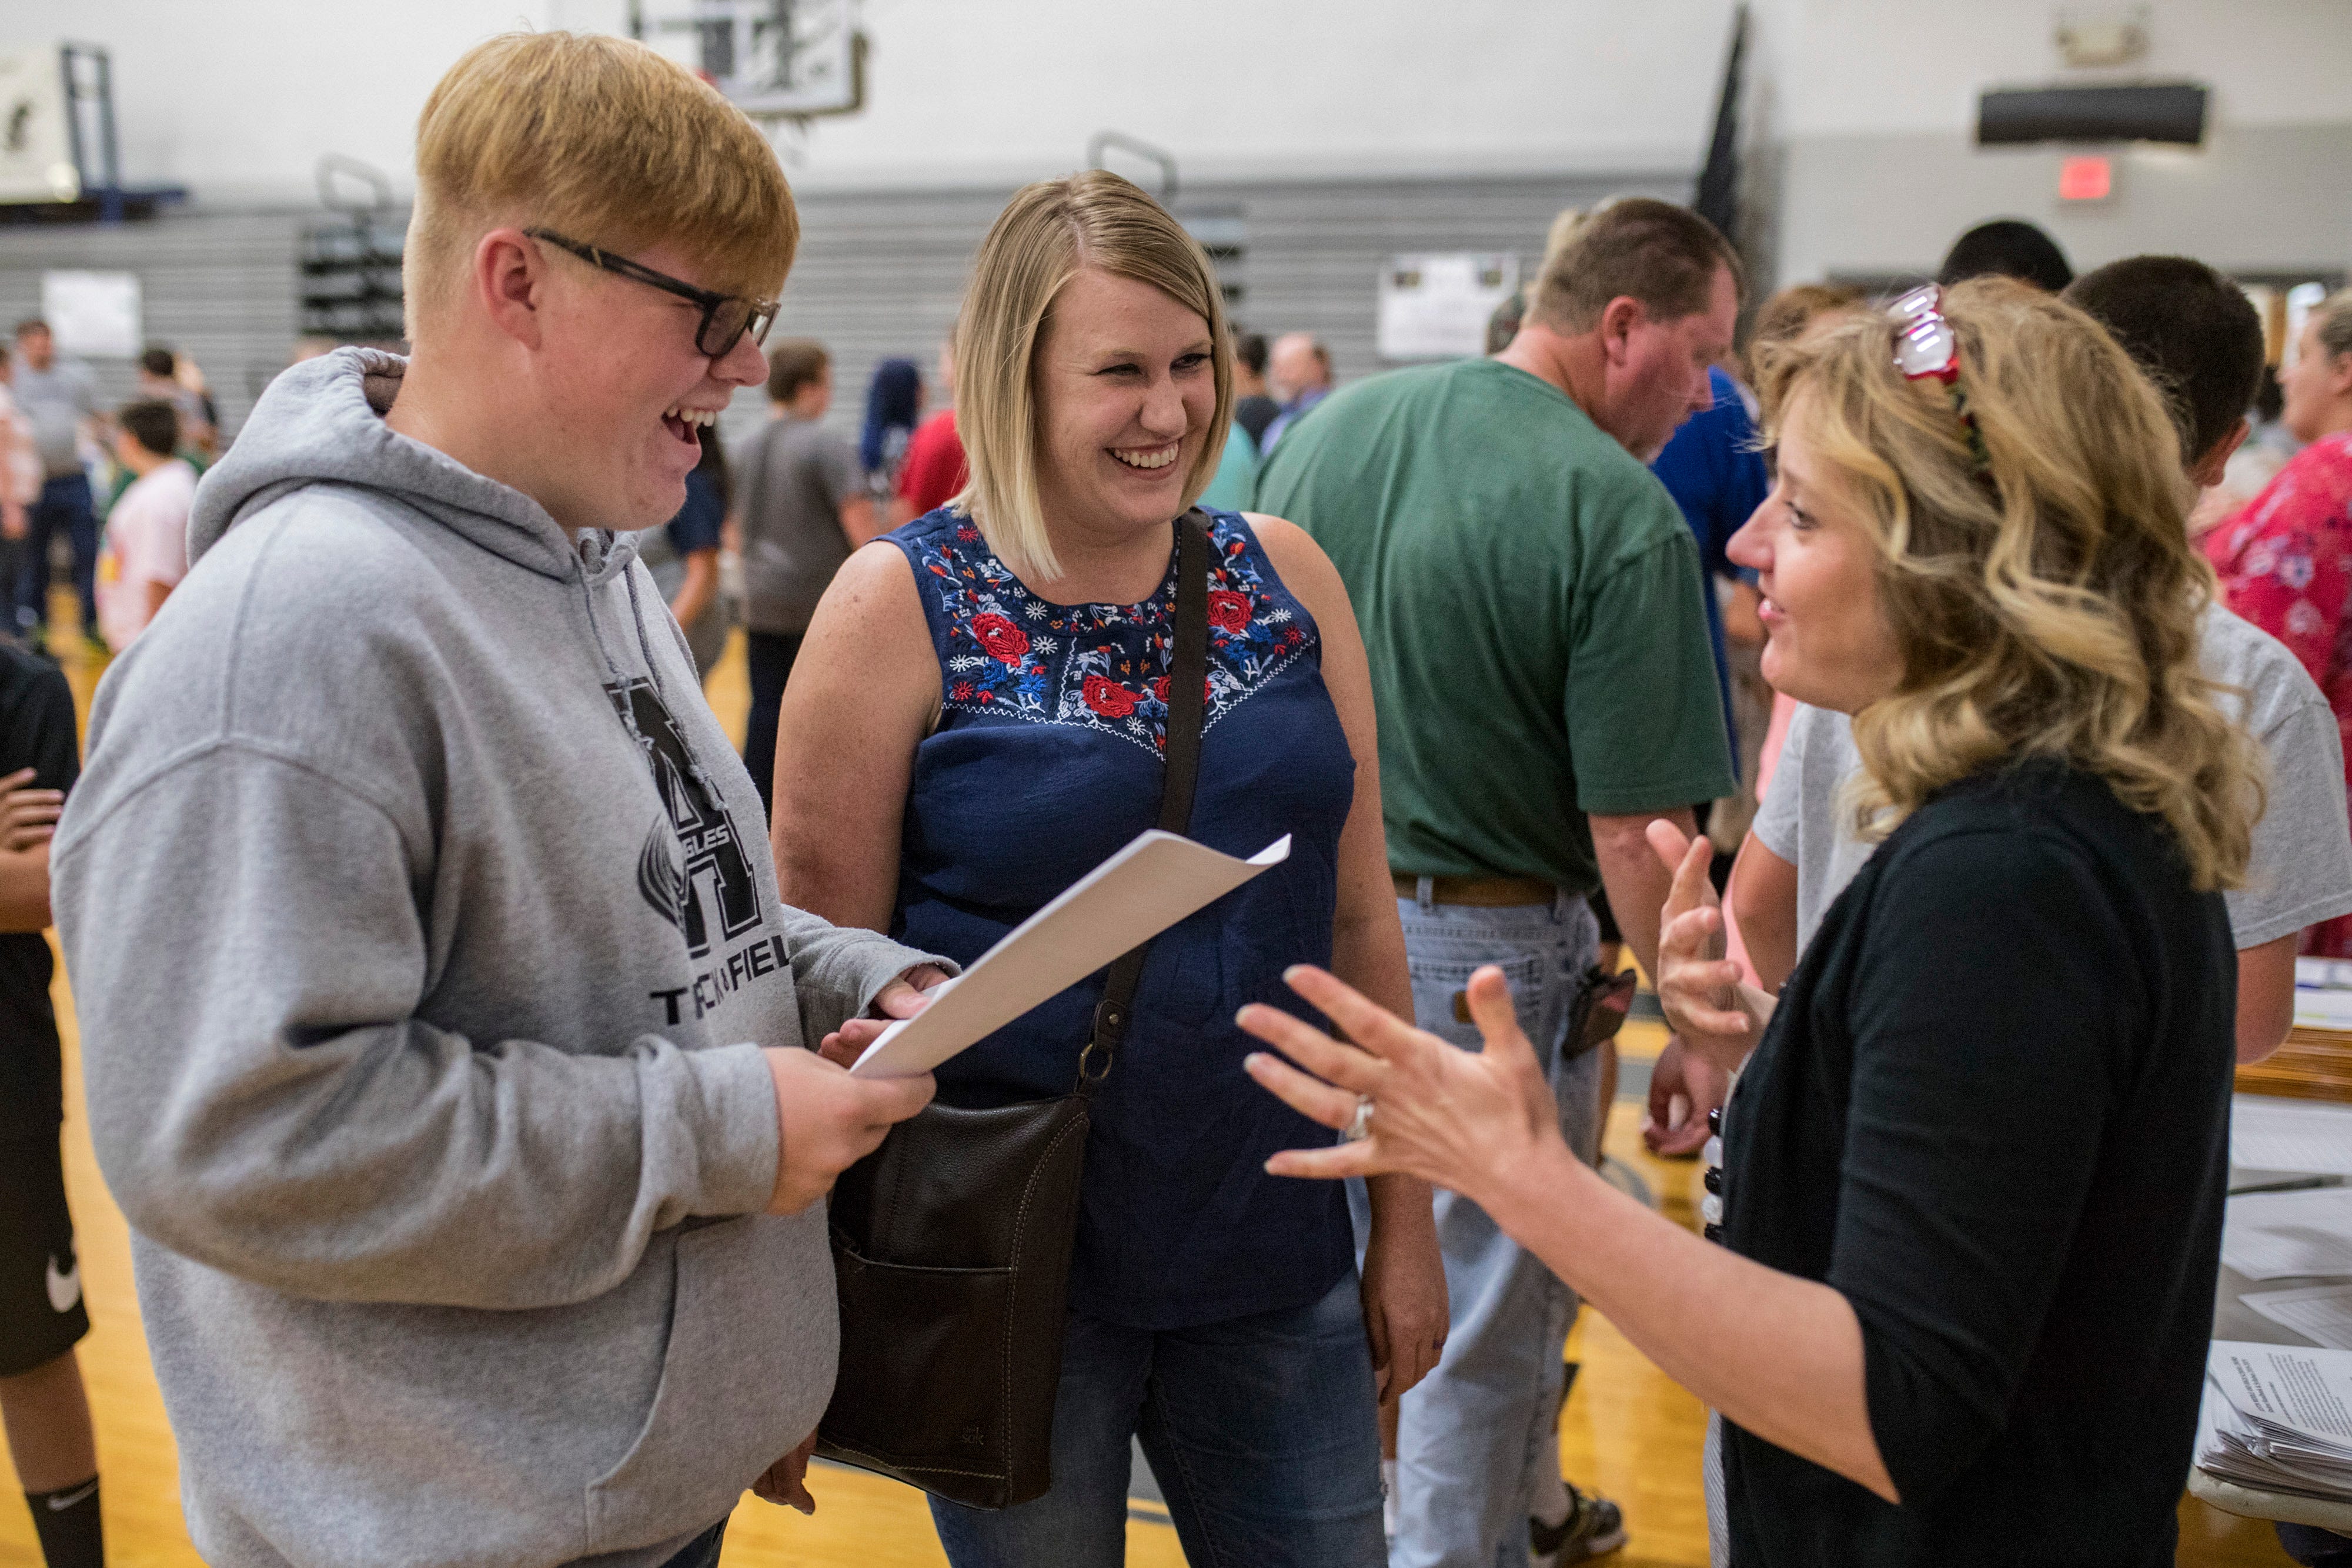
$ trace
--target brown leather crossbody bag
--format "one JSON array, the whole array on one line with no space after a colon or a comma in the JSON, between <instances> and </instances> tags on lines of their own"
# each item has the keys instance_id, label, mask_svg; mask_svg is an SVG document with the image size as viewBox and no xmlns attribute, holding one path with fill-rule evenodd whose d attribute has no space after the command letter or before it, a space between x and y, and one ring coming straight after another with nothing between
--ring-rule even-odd
<instances>
[{"instance_id":1,"label":"brown leather crossbody bag","mask_svg":"<svg viewBox=\"0 0 2352 1568\"><path fill-rule=\"evenodd\" d=\"M1114 962L1070 1094L983 1110L934 1104L892 1130L876 1152L844 1172L831 1197L830 1227L842 1326L837 1386L818 1430L817 1455L884 1474L970 1508L997 1510L1041 1497L1051 1486L1050 1452L1091 1090L1112 1070L1143 967L1147 943ZM1189 826L1204 715L1209 554L1206 517L1195 508L1178 521L1178 584L1160 828L1181 834Z\"/></svg>"}]
</instances>

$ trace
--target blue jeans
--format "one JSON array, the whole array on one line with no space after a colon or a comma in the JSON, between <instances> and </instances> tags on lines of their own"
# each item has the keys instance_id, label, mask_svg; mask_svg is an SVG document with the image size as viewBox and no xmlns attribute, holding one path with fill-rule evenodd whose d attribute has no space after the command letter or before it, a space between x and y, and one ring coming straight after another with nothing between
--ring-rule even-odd
<instances>
[{"instance_id":1,"label":"blue jeans","mask_svg":"<svg viewBox=\"0 0 2352 1568\"><path fill-rule=\"evenodd\" d=\"M665 1568L718 1568L724 1534L728 1521L724 1519L690 1542L665 1564Z\"/></svg>"},{"instance_id":2,"label":"blue jeans","mask_svg":"<svg viewBox=\"0 0 2352 1568\"><path fill-rule=\"evenodd\" d=\"M72 556L74 586L79 601L82 630L94 634L97 626L94 587L98 546L98 528L90 487L86 476L76 473L47 479L38 500L28 510L27 537L18 555L15 597L17 626L21 632L40 626L47 620L52 539L61 528L68 536Z\"/></svg>"},{"instance_id":3,"label":"blue jeans","mask_svg":"<svg viewBox=\"0 0 2352 1568\"><path fill-rule=\"evenodd\" d=\"M1574 1292L1470 1201L1440 1188L1433 1201L1451 1304L1449 1336L1438 1368L1401 1401L1397 1533L1391 1551L1391 1568L1526 1568L1530 1500L1546 1427L1555 1416L1564 1381L1563 1349L1578 1304ZM1424 880L1420 899L1400 899L1418 1024L1463 1049L1481 1049L1477 1028L1454 1018L1454 998L1482 965L1499 964L1509 980L1519 1019L1552 1082L1566 1142L1589 1162L1598 1146L1600 1051L1563 1064L1559 1061L1581 978L1596 958L1598 925L1584 901L1561 893L1552 904L1489 909L1434 904ZM1350 1184L1360 1237L1368 1232L1369 1214L1360 1184Z\"/></svg>"},{"instance_id":4,"label":"blue jeans","mask_svg":"<svg viewBox=\"0 0 2352 1568\"><path fill-rule=\"evenodd\" d=\"M1043 1498L992 1512L931 1499L940 1541L955 1568L1122 1568L1132 1438L1139 1438L1164 1495L1188 1563L1200 1568L1375 1568L1383 1562L1377 1393L1362 1324L1358 1281L1352 1271L1316 1304L1185 1329L1154 1331L1126 1328L1072 1313L1066 1328L1051 1451L1053 1487Z\"/></svg>"},{"instance_id":5,"label":"blue jeans","mask_svg":"<svg viewBox=\"0 0 2352 1568\"><path fill-rule=\"evenodd\" d=\"M718 1568L728 1519L722 1520L695 1537L663 1564L661 1568ZM569 1567L577 1568L593 1560L581 1560Z\"/></svg>"}]
</instances>

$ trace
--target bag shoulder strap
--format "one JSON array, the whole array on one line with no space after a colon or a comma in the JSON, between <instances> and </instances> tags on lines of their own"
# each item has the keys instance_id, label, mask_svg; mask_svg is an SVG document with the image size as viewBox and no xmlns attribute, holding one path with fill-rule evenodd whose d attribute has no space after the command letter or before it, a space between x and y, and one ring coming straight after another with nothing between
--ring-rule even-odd
<instances>
[{"instance_id":1,"label":"bag shoulder strap","mask_svg":"<svg viewBox=\"0 0 2352 1568\"><path fill-rule=\"evenodd\" d=\"M1195 507L1177 521L1177 590L1164 758L1165 768L1159 829L1182 834L1188 828L1198 779L1200 748L1205 713L1208 567L1208 518ZM1149 946L1147 941L1121 956L1109 968L1105 994L1095 1013L1092 1036L1079 1059L1078 1092L1085 1092L1108 1075L1127 1027Z\"/></svg>"}]
</instances>

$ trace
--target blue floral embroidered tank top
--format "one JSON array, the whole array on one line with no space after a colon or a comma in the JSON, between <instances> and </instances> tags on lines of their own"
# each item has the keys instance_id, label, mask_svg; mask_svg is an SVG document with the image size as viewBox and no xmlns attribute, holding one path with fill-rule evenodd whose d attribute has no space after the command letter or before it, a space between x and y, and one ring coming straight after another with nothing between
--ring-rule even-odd
<instances>
[{"instance_id":1,"label":"blue floral embroidered tank top","mask_svg":"<svg viewBox=\"0 0 2352 1568\"><path fill-rule=\"evenodd\" d=\"M1150 946L1124 1046L1094 1100L1071 1287L1072 1311L1138 1329L1178 1328L1312 1303L1351 1266L1353 1244L1341 1186L1267 1176L1262 1162L1276 1150L1328 1143L1331 1134L1255 1086L1241 1067L1255 1042L1233 1022L1241 1006L1258 1000L1313 1017L1280 981L1288 965L1330 962L1339 840L1354 795L1353 758L1320 673L1318 632L1238 513L1212 513L1206 712L1191 837L1219 851L1246 856L1291 833L1290 859L1164 934ZM940 723L917 749L906 811L893 936L967 963L1159 818L1175 587L1172 527L1170 572L1153 598L1134 605L1055 605L1031 594L962 514L943 508L888 535L911 562L942 674ZM966 1051L938 1072L943 1102L994 1105L1069 1092L1105 980L1097 974Z\"/></svg>"}]
</instances>

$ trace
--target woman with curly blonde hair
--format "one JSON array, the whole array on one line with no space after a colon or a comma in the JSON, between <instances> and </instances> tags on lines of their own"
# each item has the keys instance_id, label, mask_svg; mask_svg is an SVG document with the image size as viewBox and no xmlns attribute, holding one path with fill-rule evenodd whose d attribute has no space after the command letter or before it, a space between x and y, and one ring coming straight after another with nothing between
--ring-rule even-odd
<instances>
[{"instance_id":1,"label":"woman with curly blonde hair","mask_svg":"<svg viewBox=\"0 0 2352 1568\"><path fill-rule=\"evenodd\" d=\"M2227 1160L2233 959L2221 893L2241 876L2262 795L2255 751L2199 671L2195 620L2212 582L2185 538L2176 435L2166 408L2119 347L2078 308L2000 281L1920 293L1771 357L1761 388L1780 465L1773 494L1732 545L1766 593L1767 678L1799 699L1852 713L1865 774L1850 805L1882 844L1833 906L1777 1002L1723 961L1705 848L1656 823L1652 841L1678 868L1661 947L1661 994L1686 1041L1747 1067L1727 1113L1718 1247L1611 1189L1561 1146L1499 971L1481 971L1468 998L1487 1041L1481 1056L1448 1050L1316 970L1292 979L1361 1050L1256 1009L1243 1022L1317 1076L1259 1056L1253 1076L1310 1117L1370 1136L1275 1160L1277 1172L1322 1177L1402 1169L1468 1194L1725 1418L1732 1560L1744 1564L2169 1563L2205 1361Z\"/></svg>"}]
</instances>

